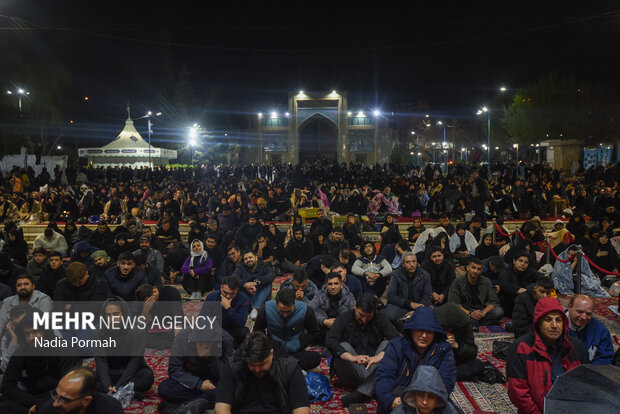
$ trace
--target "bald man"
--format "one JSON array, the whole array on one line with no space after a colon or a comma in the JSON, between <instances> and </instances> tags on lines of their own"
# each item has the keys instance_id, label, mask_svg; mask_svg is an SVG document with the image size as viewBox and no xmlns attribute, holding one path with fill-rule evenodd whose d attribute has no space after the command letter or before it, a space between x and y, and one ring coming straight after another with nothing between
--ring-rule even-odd
<instances>
[{"instance_id":1,"label":"bald man","mask_svg":"<svg viewBox=\"0 0 620 414\"><path fill-rule=\"evenodd\" d=\"M581 294L577 294L572 297L566 312L569 320L569 329L568 333L579 340L587 350L590 363L600 365L611 365L613 362L614 350L610 332L602 323L592 316L594 309L594 301L586 295Z\"/></svg>"},{"instance_id":2,"label":"bald man","mask_svg":"<svg viewBox=\"0 0 620 414\"><path fill-rule=\"evenodd\" d=\"M51 394L52 399L43 404L39 410L37 410L37 414L123 414L124 411L120 402L111 396L95 391L96 377L92 371L86 368L80 367L67 373L59 382L56 388Z\"/></svg>"}]
</instances>

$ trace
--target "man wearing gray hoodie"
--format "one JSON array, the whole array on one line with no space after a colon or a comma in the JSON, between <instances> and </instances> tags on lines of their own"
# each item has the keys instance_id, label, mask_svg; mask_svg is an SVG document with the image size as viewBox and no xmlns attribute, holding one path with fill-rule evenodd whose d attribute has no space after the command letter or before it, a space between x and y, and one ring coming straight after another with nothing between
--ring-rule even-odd
<instances>
[{"instance_id":1,"label":"man wearing gray hoodie","mask_svg":"<svg viewBox=\"0 0 620 414\"><path fill-rule=\"evenodd\" d=\"M456 414L458 411L449 399L445 386L437 368L427 365L421 365L416 370L413 375L411 383L404 391L401 397L402 403L391 414Z\"/></svg>"}]
</instances>

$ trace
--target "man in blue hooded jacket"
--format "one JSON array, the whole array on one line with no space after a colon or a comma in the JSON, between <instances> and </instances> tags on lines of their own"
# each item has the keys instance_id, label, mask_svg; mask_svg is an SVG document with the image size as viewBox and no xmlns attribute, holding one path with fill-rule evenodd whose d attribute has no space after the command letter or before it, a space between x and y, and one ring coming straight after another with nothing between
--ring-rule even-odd
<instances>
[{"instance_id":1,"label":"man in blue hooded jacket","mask_svg":"<svg viewBox=\"0 0 620 414\"><path fill-rule=\"evenodd\" d=\"M430 307L421 307L415 311L403 328L403 336L391 340L380 363L375 376L375 386L380 412L387 413L395 409L402 404L401 395L403 391L411 381L416 368L421 365L432 365L438 369L447 391L451 393L456 382L456 371L454 355L451 346L446 340L446 335L433 311Z\"/></svg>"},{"instance_id":2,"label":"man in blue hooded jacket","mask_svg":"<svg viewBox=\"0 0 620 414\"><path fill-rule=\"evenodd\" d=\"M578 294L571 298L566 313L569 323L568 335L577 338L584 346L588 352L588 358L590 363L594 365L612 365L614 356L614 349L612 339L609 331L604 324L592 316L594 312L594 301L588 295Z\"/></svg>"}]
</instances>

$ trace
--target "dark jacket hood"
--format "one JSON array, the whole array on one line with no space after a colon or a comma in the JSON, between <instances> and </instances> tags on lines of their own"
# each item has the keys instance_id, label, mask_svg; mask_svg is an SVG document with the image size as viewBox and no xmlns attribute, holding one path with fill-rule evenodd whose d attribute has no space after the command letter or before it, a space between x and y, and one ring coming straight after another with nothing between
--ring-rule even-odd
<instances>
[{"instance_id":1,"label":"dark jacket hood","mask_svg":"<svg viewBox=\"0 0 620 414\"><path fill-rule=\"evenodd\" d=\"M468 324L469 320L469 316L465 314L459 306L453 303L447 303L434 309L435 314L440 325L446 329L450 330L460 328Z\"/></svg>"},{"instance_id":2,"label":"dark jacket hood","mask_svg":"<svg viewBox=\"0 0 620 414\"><path fill-rule=\"evenodd\" d=\"M445 332L441 326L433 310L429 307L420 307L415 311L411 317L405 324L403 328L403 332L404 336L410 338L410 333L405 331L418 330L422 330L440 334L435 336L435 342L440 342L445 340L446 338Z\"/></svg>"},{"instance_id":3,"label":"dark jacket hood","mask_svg":"<svg viewBox=\"0 0 620 414\"><path fill-rule=\"evenodd\" d=\"M402 403L416 408L414 391L429 392L439 397L441 401L436 408L440 408L445 406L448 400L448 395L443 381L437 368L431 365L419 365L413 375L411 382L404 391L402 395Z\"/></svg>"}]
</instances>

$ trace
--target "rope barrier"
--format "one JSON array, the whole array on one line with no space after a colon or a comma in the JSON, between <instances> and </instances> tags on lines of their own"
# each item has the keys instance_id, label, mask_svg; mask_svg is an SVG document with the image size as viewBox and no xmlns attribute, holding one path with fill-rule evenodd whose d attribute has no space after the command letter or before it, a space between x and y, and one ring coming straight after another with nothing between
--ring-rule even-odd
<instances>
[{"instance_id":1,"label":"rope barrier","mask_svg":"<svg viewBox=\"0 0 620 414\"><path fill-rule=\"evenodd\" d=\"M560 259L553 249L552 249L550 244L548 244L548 248L555 258L558 261L562 263L567 263L572 261L572 259L565 259L567 260Z\"/></svg>"},{"instance_id":2,"label":"rope barrier","mask_svg":"<svg viewBox=\"0 0 620 414\"><path fill-rule=\"evenodd\" d=\"M620 273L614 272L609 271L604 269L600 267L596 264L584 253L583 256L588 262L591 265L596 269L603 273L613 275L620 276Z\"/></svg>"},{"instance_id":3,"label":"rope barrier","mask_svg":"<svg viewBox=\"0 0 620 414\"><path fill-rule=\"evenodd\" d=\"M508 234L504 233L501 228L498 224L495 224L497 231L502 235L506 237L510 237L514 235L516 231L511 232L513 233Z\"/></svg>"}]
</instances>

